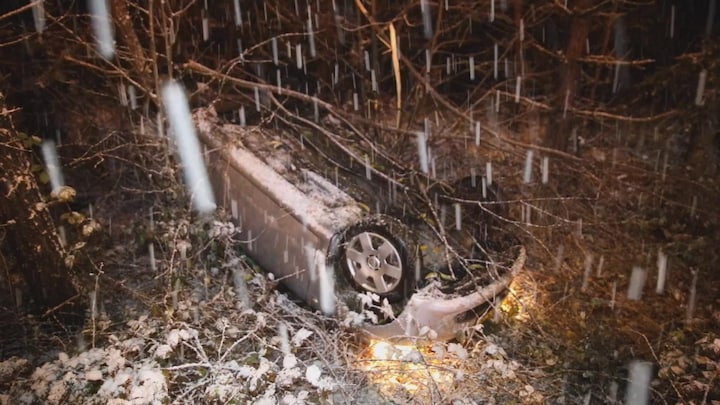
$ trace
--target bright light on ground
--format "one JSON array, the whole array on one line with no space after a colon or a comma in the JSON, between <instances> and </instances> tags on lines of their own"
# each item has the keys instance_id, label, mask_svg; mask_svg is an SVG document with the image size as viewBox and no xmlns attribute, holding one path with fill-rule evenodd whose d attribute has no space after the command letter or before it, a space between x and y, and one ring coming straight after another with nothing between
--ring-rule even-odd
<instances>
[{"instance_id":1,"label":"bright light on ground","mask_svg":"<svg viewBox=\"0 0 720 405\"><path fill-rule=\"evenodd\" d=\"M464 374L458 367L458 359L446 353L445 344L436 344L436 352L429 347L406 345L396 345L386 341L373 341L362 355L359 368L366 372L370 381L382 392L393 393L392 397L419 398L425 398L451 390L454 384Z\"/></svg>"},{"instance_id":2,"label":"bright light on ground","mask_svg":"<svg viewBox=\"0 0 720 405\"><path fill-rule=\"evenodd\" d=\"M529 313L536 304L538 292L534 282L523 274L519 274L512 282L509 287L509 291L507 296L501 303L500 308L503 314L507 317L517 321L527 321L529 318Z\"/></svg>"},{"instance_id":3,"label":"bright light on ground","mask_svg":"<svg viewBox=\"0 0 720 405\"><path fill-rule=\"evenodd\" d=\"M370 383L387 398L404 403L434 403L441 398L465 398L478 394L479 386L508 387L511 382L517 383L518 364L508 359L504 351L494 344L481 340L471 345L466 344L437 342L423 346L394 344L387 341L375 340L357 357L357 368L365 372ZM509 294L500 306L502 316L522 322L527 320L538 298L538 291L533 279L519 275L509 287ZM542 396L526 381L524 387L515 393L531 403L542 403Z\"/></svg>"},{"instance_id":4,"label":"bright light on ground","mask_svg":"<svg viewBox=\"0 0 720 405\"><path fill-rule=\"evenodd\" d=\"M389 342L383 341L376 341L370 345L371 359L376 360L399 360L401 357L409 355L415 348L414 346L402 345L395 345Z\"/></svg>"}]
</instances>

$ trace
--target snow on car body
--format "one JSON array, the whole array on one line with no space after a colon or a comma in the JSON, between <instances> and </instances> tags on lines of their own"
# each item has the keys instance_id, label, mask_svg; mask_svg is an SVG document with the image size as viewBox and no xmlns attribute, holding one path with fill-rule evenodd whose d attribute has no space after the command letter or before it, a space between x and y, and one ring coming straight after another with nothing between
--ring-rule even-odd
<instances>
[{"instance_id":1,"label":"snow on car body","mask_svg":"<svg viewBox=\"0 0 720 405\"><path fill-rule=\"evenodd\" d=\"M406 300L403 309L393 321L381 325L363 324L362 329L373 337L387 339L397 338L402 339L423 336L438 339L450 339L459 328L458 316L491 300L508 286L513 276L523 266L525 254L521 247L511 269L488 285L460 295L442 292L437 283L429 283L416 291L416 283L423 276L415 256L420 254L406 233L395 231L403 226L394 218L367 214L353 198L319 173L300 167L295 155L274 144L275 140L257 136L256 129L229 124L222 124L212 109L201 109L194 113L218 205L225 208L239 224L242 230L243 247L258 264L282 279L285 286L300 298L315 308L321 309L322 277L318 277L318 265L343 273L358 292L379 293L383 295L400 294ZM413 291L402 291L410 285Z\"/></svg>"}]
</instances>

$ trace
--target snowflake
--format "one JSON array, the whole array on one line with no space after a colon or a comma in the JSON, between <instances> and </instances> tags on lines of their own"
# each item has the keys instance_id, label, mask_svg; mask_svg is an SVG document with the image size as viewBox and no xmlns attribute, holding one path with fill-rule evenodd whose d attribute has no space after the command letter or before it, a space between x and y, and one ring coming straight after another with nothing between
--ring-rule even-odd
<instances>
[{"instance_id":1,"label":"snowflake","mask_svg":"<svg viewBox=\"0 0 720 405\"><path fill-rule=\"evenodd\" d=\"M124 392L124 388L128 381L132 380L132 372L129 368L118 372L113 378L108 378L101 386L97 393L99 397L104 398L111 398L116 397L122 392Z\"/></svg>"},{"instance_id":2,"label":"snowflake","mask_svg":"<svg viewBox=\"0 0 720 405\"><path fill-rule=\"evenodd\" d=\"M446 352L445 347L443 344L437 343L432 346L432 351L434 352L437 359L442 360L445 356Z\"/></svg>"},{"instance_id":3,"label":"snowflake","mask_svg":"<svg viewBox=\"0 0 720 405\"><path fill-rule=\"evenodd\" d=\"M168 334L166 339L167 345L168 345L172 348L176 347L177 345L180 341L180 337L179 330L177 329L172 329Z\"/></svg>"},{"instance_id":4,"label":"snowflake","mask_svg":"<svg viewBox=\"0 0 720 405\"><path fill-rule=\"evenodd\" d=\"M31 389L37 397L44 397L48 390L50 382L58 378L59 368L53 363L46 363L34 371L31 377L32 382Z\"/></svg>"},{"instance_id":5,"label":"snowflake","mask_svg":"<svg viewBox=\"0 0 720 405\"><path fill-rule=\"evenodd\" d=\"M714 352L720 354L720 338L715 338L712 343L709 346Z\"/></svg>"},{"instance_id":6,"label":"snowflake","mask_svg":"<svg viewBox=\"0 0 720 405\"><path fill-rule=\"evenodd\" d=\"M352 311L348 311L345 317L342 322L342 325L346 327L354 327L362 325L365 319L363 315L359 313Z\"/></svg>"},{"instance_id":7,"label":"snowflake","mask_svg":"<svg viewBox=\"0 0 720 405\"><path fill-rule=\"evenodd\" d=\"M256 391L258 384L262 379L266 373L270 370L271 364L266 358L262 357L260 359L260 364L253 374L250 381L249 390L252 392Z\"/></svg>"},{"instance_id":8,"label":"snowflake","mask_svg":"<svg viewBox=\"0 0 720 405\"><path fill-rule=\"evenodd\" d=\"M370 320L373 324L378 324L379 320L378 316L373 311L369 310L364 310L363 314L365 318L366 319Z\"/></svg>"},{"instance_id":9,"label":"snowflake","mask_svg":"<svg viewBox=\"0 0 720 405\"><path fill-rule=\"evenodd\" d=\"M262 397L253 403L255 405L273 405L277 404L277 400L275 397L275 385L270 383Z\"/></svg>"},{"instance_id":10,"label":"snowflake","mask_svg":"<svg viewBox=\"0 0 720 405\"><path fill-rule=\"evenodd\" d=\"M103 379L103 375L101 370L97 369L93 369L85 373L85 379L88 381L99 381Z\"/></svg>"},{"instance_id":11,"label":"snowflake","mask_svg":"<svg viewBox=\"0 0 720 405\"><path fill-rule=\"evenodd\" d=\"M303 375L300 369L296 367L292 368L287 368L283 369L278 373L275 381L278 386L283 387L288 387L293 385L297 379L298 379Z\"/></svg>"},{"instance_id":12,"label":"snowflake","mask_svg":"<svg viewBox=\"0 0 720 405\"><path fill-rule=\"evenodd\" d=\"M156 349L154 355L155 358L166 359L168 355L168 354L172 352L172 347L169 345L159 345Z\"/></svg>"},{"instance_id":13,"label":"snowflake","mask_svg":"<svg viewBox=\"0 0 720 405\"><path fill-rule=\"evenodd\" d=\"M464 360L468 358L468 353L466 349L459 344L455 343L449 343L448 345L447 352L455 354L459 359Z\"/></svg>"},{"instance_id":14,"label":"snowflake","mask_svg":"<svg viewBox=\"0 0 720 405\"><path fill-rule=\"evenodd\" d=\"M361 293L357 296L362 305L362 308L372 308L374 303L378 303L380 302L380 298L377 294L369 292L364 292L366 293Z\"/></svg>"},{"instance_id":15,"label":"snowflake","mask_svg":"<svg viewBox=\"0 0 720 405\"><path fill-rule=\"evenodd\" d=\"M384 316L388 319L394 319L395 317L394 311L387 298L384 298L382 304L380 307L380 310Z\"/></svg>"},{"instance_id":16,"label":"snowflake","mask_svg":"<svg viewBox=\"0 0 720 405\"><path fill-rule=\"evenodd\" d=\"M296 396L290 393L286 394L282 399L281 403L285 405L303 405L307 404L307 399L309 396L309 392L302 390Z\"/></svg>"},{"instance_id":17,"label":"snowflake","mask_svg":"<svg viewBox=\"0 0 720 405\"><path fill-rule=\"evenodd\" d=\"M294 347L298 347L309 337L314 333L304 328L302 328L296 332L292 339L292 343Z\"/></svg>"},{"instance_id":18,"label":"snowflake","mask_svg":"<svg viewBox=\"0 0 720 405\"><path fill-rule=\"evenodd\" d=\"M485 353L491 356L504 357L506 356L506 353L503 348L491 343L485 349Z\"/></svg>"},{"instance_id":19,"label":"snowflake","mask_svg":"<svg viewBox=\"0 0 720 405\"><path fill-rule=\"evenodd\" d=\"M67 388L64 381L55 381L51 386L47 398L47 402L51 404L58 404L62 403L65 396L67 392Z\"/></svg>"},{"instance_id":20,"label":"snowflake","mask_svg":"<svg viewBox=\"0 0 720 405\"><path fill-rule=\"evenodd\" d=\"M108 367L108 373L112 374L124 367L126 360L122 355L119 349L111 348L107 350L107 356L105 362Z\"/></svg>"},{"instance_id":21,"label":"snowflake","mask_svg":"<svg viewBox=\"0 0 720 405\"><path fill-rule=\"evenodd\" d=\"M155 404L160 404L167 396L167 387L166 382L161 370L153 367L149 364L144 364L141 369L136 372L134 384L131 389L129 397L134 403Z\"/></svg>"},{"instance_id":22,"label":"snowflake","mask_svg":"<svg viewBox=\"0 0 720 405\"><path fill-rule=\"evenodd\" d=\"M406 353L401 356L401 360L404 361L414 363L422 363L424 362L424 358L422 354L419 350L413 349Z\"/></svg>"},{"instance_id":23,"label":"snowflake","mask_svg":"<svg viewBox=\"0 0 720 405\"><path fill-rule=\"evenodd\" d=\"M296 367L294 366L298 363L296 356L292 354L288 354L284 356L283 361L283 367L284 369Z\"/></svg>"},{"instance_id":24,"label":"snowflake","mask_svg":"<svg viewBox=\"0 0 720 405\"><path fill-rule=\"evenodd\" d=\"M322 373L321 369L316 365L310 365L306 370L306 380L312 384L312 385L317 386L319 383L320 378Z\"/></svg>"},{"instance_id":25,"label":"snowflake","mask_svg":"<svg viewBox=\"0 0 720 405\"><path fill-rule=\"evenodd\" d=\"M321 379L322 372L319 366L315 365L311 365L306 369L306 373L305 377L308 382L322 391L330 391L335 388L335 384L331 378L327 377Z\"/></svg>"}]
</instances>

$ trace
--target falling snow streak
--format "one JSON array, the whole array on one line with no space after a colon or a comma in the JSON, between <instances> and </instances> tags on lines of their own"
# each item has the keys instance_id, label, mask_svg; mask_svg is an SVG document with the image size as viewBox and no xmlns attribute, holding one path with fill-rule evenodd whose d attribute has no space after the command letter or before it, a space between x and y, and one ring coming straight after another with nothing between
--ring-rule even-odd
<instances>
[{"instance_id":1,"label":"falling snow streak","mask_svg":"<svg viewBox=\"0 0 720 405\"><path fill-rule=\"evenodd\" d=\"M589 281L592 267L594 258L593 254L587 253L586 254L584 265L584 270L582 283L581 287L581 291L584 292L586 291L589 285Z\"/></svg>"},{"instance_id":2,"label":"falling snow streak","mask_svg":"<svg viewBox=\"0 0 720 405\"><path fill-rule=\"evenodd\" d=\"M138 106L137 101L137 92L135 86L132 85L128 85L127 92L128 90L128 96L127 98L131 109L133 110L137 109Z\"/></svg>"},{"instance_id":3,"label":"falling snow streak","mask_svg":"<svg viewBox=\"0 0 720 405\"><path fill-rule=\"evenodd\" d=\"M44 5L44 0L35 0L32 7L32 11L35 28L38 33L42 33L45 29L46 25L46 21Z\"/></svg>"},{"instance_id":4,"label":"falling snow streak","mask_svg":"<svg viewBox=\"0 0 720 405\"><path fill-rule=\"evenodd\" d=\"M313 97L313 117L315 122L319 122L320 118L319 108L318 101L317 97Z\"/></svg>"},{"instance_id":5,"label":"falling snow streak","mask_svg":"<svg viewBox=\"0 0 720 405\"><path fill-rule=\"evenodd\" d=\"M708 4L708 8L707 17L706 23L705 36L709 39L712 33L714 19L716 18L716 0L710 0Z\"/></svg>"},{"instance_id":6,"label":"falling snow streak","mask_svg":"<svg viewBox=\"0 0 720 405\"><path fill-rule=\"evenodd\" d=\"M497 80L498 78L498 62L499 52L498 45L499 44L495 43L493 49L493 57L494 55L493 64L493 79Z\"/></svg>"},{"instance_id":7,"label":"falling snow streak","mask_svg":"<svg viewBox=\"0 0 720 405\"><path fill-rule=\"evenodd\" d=\"M459 203L455 203L454 205L455 215L455 229L459 231L461 230L462 222L461 207Z\"/></svg>"},{"instance_id":8,"label":"falling snow streak","mask_svg":"<svg viewBox=\"0 0 720 405\"><path fill-rule=\"evenodd\" d=\"M674 38L675 25L676 11L675 5L671 5L670 23L669 32L669 36L671 39Z\"/></svg>"},{"instance_id":9,"label":"falling snow streak","mask_svg":"<svg viewBox=\"0 0 720 405\"><path fill-rule=\"evenodd\" d=\"M239 27L242 27L242 13L239 0L235 0L233 1L234 11L234 17L235 25Z\"/></svg>"},{"instance_id":10,"label":"falling snow streak","mask_svg":"<svg viewBox=\"0 0 720 405\"><path fill-rule=\"evenodd\" d=\"M47 140L42 143L41 148L52 190L53 193L57 192L65 185L63 176L61 169L57 152L55 142L51 140Z\"/></svg>"},{"instance_id":11,"label":"falling snow streak","mask_svg":"<svg viewBox=\"0 0 720 405\"><path fill-rule=\"evenodd\" d=\"M427 149L426 136L424 132L418 132L417 137L418 153L421 171L426 174L427 174L429 170L428 163L428 153Z\"/></svg>"},{"instance_id":12,"label":"falling snow streak","mask_svg":"<svg viewBox=\"0 0 720 405\"><path fill-rule=\"evenodd\" d=\"M206 10L202 10L201 15L202 13L202 29L203 41L208 41L209 37L209 19L207 15L207 11Z\"/></svg>"},{"instance_id":13,"label":"falling snow streak","mask_svg":"<svg viewBox=\"0 0 720 405\"><path fill-rule=\"evenodd\" d=\"M238 113L239 117L239 124L242 126L246 126L246 117L245 110L244 106L241 106Z\"/></svg>"},{"instance_id":14,"label":"falling snow streak","mask_svg":"<svg viewBox=\"0 0 720 405\"><path fill-rule=\"evenodd\" d=\"M699 74L697 87L696 91L695 102L694 100L696 106L700 106L704 105L704 94L707 76L707 70L703 69Z\"/></svg>"},{"instance_id":15,"label":"falling snow streak","mask_svg":"<svg viewBox=\"0 0 720 405\"><path fill-rule=\"evenodd\" d=\"M281 349L282 353L286 356L290 354L290 347L288 331L287 324L281 321L278 325L278 335L281 341Z\"/></svg>"},{"instance_id":16,"label":"falling snow streak","mask_svg":"<svg viewBox=\"0 0 720 405\"><path fill-rule=\"evenodd\" d=\"M334 281L334 273L333 268L325 263L325 257L321 254L322 258L322 262L318 262L319 278L320 302L320 308L325 315L330 315L334 314L336 305L335 298Z\"/></svg>"},{"instance_id":17,"label":"falling snow streak","mask_svg":"<svg viewBox=\"0 0 720 405\"><path fill-rule=\"evenodd\" d=\"M271 40L272 56L273 64L277 66L279 64L278 47L277 41L277 37L272 37Z\"/></svg>"},{"instance_id":18,"label":"falling snow streak","mask_svg":"<svg viewBox=\"0 0 720 405\"><path fill-rule=\"evenodd\" d=\"M155 243L152 242L148 243L148 253L150 264L151 270L154 274L155 273L157 272L157 265L155 255L154 244Z\"/></svg>"},{"instance_id":19,"label":"falling snow streak","mask_svg":"<svg viewBox=\"0 0 720 405\"><path fill-rule=\"evenodd\" d=\"M604 262L605 260L603 255L601 255L599 260L596 272L597 277L601 277L604 265Z\"/></svg>"},{"instance_id":20,"label":"falling snow streak","mask_svg":"<svg viewBox=\"0 0 720 405\"><path fill-rule=\"evenodd\" d=\"M91 15L92 26L95 34L98 51L102 56L108 59L114 57L114 37L110 13L108 9L108 5L107 0L89 0L89 7Z\"/></svg>"},{"instance_id":21,"label":"falling snow streak","mask_svg":"<svg viewBox=\"0 0 720 405\"><path fill-rule=\"evenodd\" d=\"M532 173L533 153L532 149L527 152L526 158L523 179L523 183L527 184L531 182L532 178Z\"/></svg>"},{"instance_id":22,"label":"falling snow streak","mask_svg":"<svg viewBox=\"0 0 720 405\"><path fill-rule=\"evenodd\" d=\"M647 273L645 269L636 266L632 270L630 281L627 294L628 299L633 300L640 300L642 297L642 291L647 277Z\"/></svg>"},{"instance_id":23,"label":"falling snow streak","mask_svg":"<svg viewBox=\"0 0 720 405\"><path fill-rule=\"evenodd\" d=\"M254 97L255 104L256 108L256 111L259 112L261 111L261 106L260 102L259 89L258 87L253 87Z\"/></svg>"},{"instance_id":24,"label":"falling snow streak","mask_svg":"<svg viewBox=\"0 0 720 405\"><path fill-rule=\"evenodd\" d=\"M121 82L118 86L119 101L120 101L121 106L128 106L128 96L127 91L125 85ZM141 123L142 121L142 115L141 117Z\"/></svg>"},{"instance_id":25,"label":"falling snow streak","mask_svg":"<svg viewBox=\"0 0 720 405\"><path fill-rule=\"evenodd\" d=\"M432 18L430 7L427 0L421 0L420 2L423 19L424 35L426 39L431 39L433 35Z\"/></svg>"},{"instance_id":26,"label":"falling snow streak","mask_svg":"<svg viewBox=\"0 0 720 405\"><path fill-rule=\"evenodd\" d=\"M431 67L432 63L431 59L431 53L429 49L425 49L426 68L426 72L428 75L431 71Z\"/></svg>"},{"instance_id":27,"label":"falling snow streak","mask_svg":"<svg viewBox=\"0 0 720 405\"><path fill-rule=\"evenodd\" d=\"M492 186L493 182L493 176L492 163L490 162L486 162L486 175L485 177L487 182L487 186Z\"/></svg>"},{"instance_id":28,"label":"falling snow streak","mask_svg":"<svg viewBox=\"0 0 720 405\"><path fill-rule=\"evenodd\" d=\"M316 51L315 38L314 31L312 25L312 15L310 6L308 6L308 11L307 28L309 39L309 51L312 58L316 57Z\"/></svg>"},{"instance_id":29,"label":"falling snow streak","mask_svg":"<svg viewBox=\"0 0 720 405\"><path fill-rule=\"evenodd\" d=\"M302 69L303 67L302 47L302 45L301 44L297 44L295 48L296 60L296 65L297 69Z\"/></svg>"},{"instance_id":30,"label":"falling snow streak","mask_svg":"<svg viewBox=\"0 0 720 405\"><path fill-rule=\"evenodd\" d=\"M372 168L369 157L368 155L365 155L364 158L365 169L366 175L367 180L372 180Z\"/></svg>"},{"instance_id":31,"label":"falling snow streak","mask_svg":"<svg viewBox=\"0 0 720 405\"><path fill-rule=\"evenodd\" d=\"M652 364L648 362L634 361L630 363L628 368L629 372L628 381L628 385L626 393L626 404L641 405L647 404L649 400L650 385L652 374Z\"/></svg>"},{"instance_id":32,"label":"falling snow streak","mask_svg":"<svg viewBox=\"0 0 720 405\"><path fill-rule=\"evenodd\" d=\"M282 89L281 70L279 69L277 70L276 71L276 78L277 88L278 94L282 94Z\"/></svg>"},{"instance_id":33,"label":"falling snow streak","mask_svg":"<svg viewBox=\"0 0 720 405\"><path fill-rule=\"evenodd\" d=\"M183 88L177 83L172 81L166 83L162 89L162 100L164 109L169 121L172 131L170 131L177 146L180 159L183 165L185 181L195 209L202 213L212 212L216 207L206 168L203 163L201 151L192 120L188 103Z\"/></svg>"},{"instance_id":34,"label":"falling snow streak","mask_svg":"<svg viewBox=\"0 0 720 405\"><path fill-rule=\"evenodd\" d=\"M243 64L245 59L243 50L242 41L241 39L237 39L237 43L238 53L240 60L241 64Z\"/></svg>"},{"instance_id":35,"label":"falling snow streak","mask_svg":"<svg viewBox=\"0 0 720 405\"><path fill-rule=\"evenodd\" d=\"M541 175L541 180L542 184L547 184L549 181L549 157L546 156L542 158Z\"/></svg>"},{"instance_id":36,"label":"falling snow streak","mask_svg":"<svg viewBox=\"0 0 720 405\"><path fill-rule=\"evenodd\" d=\"M660 249L659 251L658 249L657 266L658 272L656 288L656 293L661 295L664 291L665 284L667 276L667 255Z\"/></svg>"},{"instance_id":37,"label":"falling snow streak","mask_svg":"<svg viewBox=\"0 0 720 405\"><path fill-rule=\"evenodd\" d=\"M614 49L615 57L620 61L628 60L627 59L630 47L630 43L626 21L624 17L620 17L615 21L614 32ZM615 75L613 85L613 91L614 93L622 89L626 89L629 83L629 72L628 67L619 62L616 64Z\"/></svg>"},{"instance_id":38,"label":"falling snow streak","mask_svg":"<svg viewBox=\"0 0 720 405\"><path fill-rule=\"evenodd\" d=\"M687 306L686 317L686 322L690 322L693 318L696 304L697 294L698 269L691 270L692 278L688 300Z\"/></svg>"}]
</instances>

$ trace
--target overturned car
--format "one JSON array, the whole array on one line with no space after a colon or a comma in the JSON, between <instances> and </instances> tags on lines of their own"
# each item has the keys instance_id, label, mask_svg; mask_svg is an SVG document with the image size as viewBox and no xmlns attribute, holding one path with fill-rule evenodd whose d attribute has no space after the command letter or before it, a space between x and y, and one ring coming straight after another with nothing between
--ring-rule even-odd
<instances>
[{"instance_id":1,"label":"overturned car","mask_svg":"<svg viewBox=\"0 0 720 405\"><path fill-rule=\"evenodd\" d=\"M312 142L312 134L286 136L258 127L245 127L223 121L211 108L197 110L194 115L217 202L240 226L242 247L260 266L271 272L296 296L311 306L327 313L339 311L369 314L356 322L365 333L374 338L403 340L411 338L450 339L460 330L464 319L475 310L503 296L513 277L524 265L525 249L512 243L497 243L489 226L502 216L493 207L498 191L479 177L464 178L450 185L436 182L416 173L397 174L392 178L380 176L358 162L345 164Z\"/></svg>"}]
</instances>

